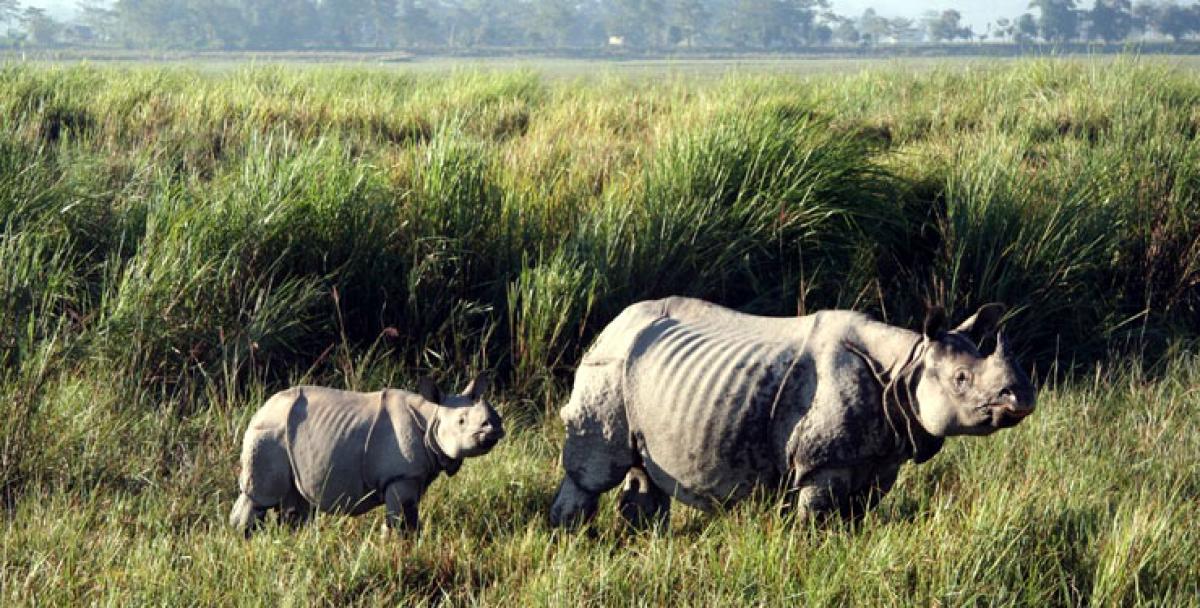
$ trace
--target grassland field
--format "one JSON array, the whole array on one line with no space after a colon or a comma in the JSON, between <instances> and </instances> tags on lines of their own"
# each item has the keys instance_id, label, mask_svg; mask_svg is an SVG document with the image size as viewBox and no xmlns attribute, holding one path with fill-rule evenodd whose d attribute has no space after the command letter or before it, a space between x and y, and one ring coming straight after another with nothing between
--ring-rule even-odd
<instances>
[{"instance_id":1,"label":"grassland field","mask_svg":"<svg viewBox=\"0 0 1200 608\"><path fill-rule=\"evenodd\" d=\"M1200 77L1186 61L1129 57L825 64L353 66L7 63L0 72L0 600L4 605L1017 605L1200 605ZM556 417L580 354L598 330L629 303L670 294L693 295L755 313L789 315L834 307L857 309L914 328L930 302L963 316L985 301L1009 303L1006 334L1041 388L1038 412L1018 427L985 439L955 439L930 463L906 466L893 492L860 523L808 524L779 516L768 494L712 516L676 507L669 530L627 534L606 497L591 533L554 532L545 523L564 433ZM254 409L275 391L300 381L354 389L412 386L423 373L455 386L480 369L497 375L493 398L511 433L493 453L434 483L421 505L425 528L415 539L381 533L381 511L356 519L325 517L298 531L274 524L248 542L228 527L240 434Z\"/></svg>"}]
</instances>

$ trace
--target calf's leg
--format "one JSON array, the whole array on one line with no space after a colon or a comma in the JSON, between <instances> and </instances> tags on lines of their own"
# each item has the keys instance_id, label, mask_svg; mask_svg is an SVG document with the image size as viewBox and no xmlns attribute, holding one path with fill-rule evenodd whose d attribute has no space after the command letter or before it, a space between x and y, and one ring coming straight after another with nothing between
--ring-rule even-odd
<instances>
[{"instance_id":1,"label":"calf's leg","mask_svg":"<svg viewBox=\"0 0 1200 608\"><path fill-rule=\"evenodd\" d=\"M385 501L388 526L403 533L414 534L419 532L420 526L418 510L418 504L421 497L422 490L420 482L408 480L397 480L389 484L385 490Z\"/></svg>"}]
</instances>

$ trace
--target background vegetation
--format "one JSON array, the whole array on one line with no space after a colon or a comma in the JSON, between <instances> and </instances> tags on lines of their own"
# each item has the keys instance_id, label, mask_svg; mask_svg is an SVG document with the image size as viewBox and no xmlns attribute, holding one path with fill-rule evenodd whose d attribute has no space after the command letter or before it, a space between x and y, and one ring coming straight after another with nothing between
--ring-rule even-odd
<instances>
[{"instance_id":1,"label":"background vegetation","mask_svg":"<svg viewBox=\"0 0 1200 608\"><path fill-rule=\"evenodd\" d=\"M1159 64L1124 59L1113 63L1046 61L818 76L746 75L717 79L593 77L551 82L530 71L411 73L348 69L247 68L216 73L185 69L8 66L0 69L0 464L5 528L0 553L0 594L6 602L419 603L711 602L1104 604L1185 603L1197 597L1200 361L1194 351L1200 324L1200 78ZM906 468L896 490L862 526L810 530L775 517L768 498L712 518L677 508L672 532L625 538L607 507L594 536L553 534L545 524L562 432L553 416L587 340L629 302L686 293L758 313L783 314L850 306L902 325L913 324L930 301L963 313L987 300L1013 305L1007 332L1043 386L1040 412L1020 427L986 440L960 440L927 466ZM502 383L495 399L514 432L495 453L436 484L424 503L428 530L415 541L378 536L379 513L352 521L326 517L299 534L276 528L247 544L224 525L234 488L238 439L249 415L271 392L300 381L358 389L408 385L428 371L452 385L477 369L495 369Z\"/></svg>"},{"instance_id":2,"label":"background vegetation","mask_svg":"<svg viewBox=\"0 0 1200 608\"><path fill-rule=\"evenodd\" d=\"M1104 0L1082 3L1075 0L1031 0L1027 12L972 27L963 23L959 10L927 10L919 18L883 15L869 7L859 15L839 15L826 0L159 0L82 0L65 23L41 8L15 0L0 0L0 26L8 25L0 46L43 48L61 46L144 49L235 50L404 50L422 52L587 52L720 53L755 51L793 52L835 48L846 50L992 40L1014 54L1037 40L1061 46L1072 41L1119 43L1126 40L1188 40L1200 33L1200 3L1181 3L1171 0ZM953 47L942 46L929 50L946 53ZM1176 48L1195 53L1194 44Z\"/></svg>"}]
</instances>

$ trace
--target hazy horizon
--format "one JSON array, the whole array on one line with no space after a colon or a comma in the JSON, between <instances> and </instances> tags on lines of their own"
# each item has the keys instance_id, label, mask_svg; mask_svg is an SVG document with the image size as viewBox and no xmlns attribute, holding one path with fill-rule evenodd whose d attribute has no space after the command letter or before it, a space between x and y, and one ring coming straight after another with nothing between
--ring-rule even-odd
<instances>
[{"instance_id":1,"label":"hazy horizon","mask_svg":"<svg viewBox=\"0 0 1200 608\"><path fill-rule=\"evenodd\" d=\"M957 10L963 15L963 22L977 33L982 33L989 22L993 23L1001 17L1012 18L1030 10L1028 6L1028 0L988 0L928 2L911 2L903 0L830 0L831 7L834 12L847 16L858 16L868 8L873 8L881 15L892 17L898 16L918 18L928 11ZM77 0L19 0L23 6L36 6L44 8L59 18L68 18L76 12ZM1078 3L1081 8L1090 8L1095 2L1085 0Z\"/></svg>"}]
</instances>

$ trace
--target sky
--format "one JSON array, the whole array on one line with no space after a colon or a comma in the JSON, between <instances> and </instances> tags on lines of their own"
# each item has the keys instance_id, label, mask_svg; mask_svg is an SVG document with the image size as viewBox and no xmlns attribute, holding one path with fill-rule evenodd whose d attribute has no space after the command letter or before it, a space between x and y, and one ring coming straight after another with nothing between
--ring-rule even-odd
<instances>
[{"instance_id":1,"label":"sky","mask_svg":"<svg viewBox=\"0 0 1200 608\"><path fill-rule=\"evenodd\" d=\"M831 7L836 13L848 16L859 16L866 8L873 7L880 14L887 17L903 16L913 18L918 18L927 11L941 11L947 9L956 9L962 14L964 23L970 26L978 33L982 33L989 22L993 23L999 18L1004 17L1013 18L1028 10L1028 0L950 0L936 1L890 0L831 0ZM21 0L21 5L31 5L46 8L55 16L66 17L73 13L78 0ZM1077 3L1081 8L1091 8L1092 0L1083 0Z\"/></svg>"}]
</instances>

